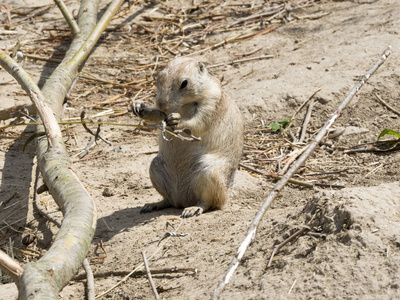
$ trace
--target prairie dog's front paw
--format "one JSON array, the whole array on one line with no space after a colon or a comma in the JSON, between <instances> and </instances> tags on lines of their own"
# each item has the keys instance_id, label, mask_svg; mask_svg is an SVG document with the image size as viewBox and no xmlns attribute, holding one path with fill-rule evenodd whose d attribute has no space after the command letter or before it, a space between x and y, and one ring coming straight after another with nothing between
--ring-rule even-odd
<instances>
[{"instance_id":1,"label":"prairie dog's front paw","mask_svg":"<svg viewBox=\"0 0 400 300\"><path fill-rule=\"evenodd\" d=\"M181 119L181 115L178 113L170 113L165 120L166 123L168 127L174 128L180 123Z\"/></svg>"},{"instance_id":2,"label":"prairie dog's front paw","mask_svg":"<svg viewBox=\"0 0 400 300\"><path fill-rule=\"evenodd\" d=\"M145 105L143 103L139 102L132 102L131 106L133 114L138 117L142 117L144 109L145 109Z\"/></svg>"}]
</instances>

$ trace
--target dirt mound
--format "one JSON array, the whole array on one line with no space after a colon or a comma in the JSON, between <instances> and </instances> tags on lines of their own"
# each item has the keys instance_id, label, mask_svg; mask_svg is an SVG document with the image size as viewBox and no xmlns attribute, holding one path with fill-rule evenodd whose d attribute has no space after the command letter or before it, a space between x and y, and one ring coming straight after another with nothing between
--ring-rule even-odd
<instances>
[{"instance_id":1,"label":"dirt mound","mask_svg":"<svg viewBox=\"0 0 400 300\"><path fill-rule=\"evenodd\" d=\"M400 191L399 182L367 188L347 188L340 191L319 191L301 208L295 208L296 212L287 213L284 223L281 215L272 210L269 215L271 225L269 230L262 230L257 237L257 241L252 245L245 261L243 270L234 282L231 290L225 294L226 299L240 297L242 289L247 289L249 293L246 299L319 299L323 298L366 299L394 299L399 293L399 271L400 264L399 255L400 213L398 196ZM303 227L310 228L304 234L281 249L274 257L271 267L267 267L273 247L279 244ZM303 219L302 225L298 224ZM270 296L266 296L266 290Z\"/></svg>"}]
</instances>

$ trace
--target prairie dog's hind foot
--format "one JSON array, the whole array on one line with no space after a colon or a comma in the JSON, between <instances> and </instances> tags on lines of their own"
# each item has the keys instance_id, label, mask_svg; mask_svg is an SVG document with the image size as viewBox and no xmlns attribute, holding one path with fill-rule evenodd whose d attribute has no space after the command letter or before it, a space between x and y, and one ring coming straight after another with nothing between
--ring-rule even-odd
<instances>
[{"instance_id":1,"label":"prairie dog's hind foot","mask_svg":"<svg viewBox=\"0 0 400 300\"><path fill-rule=\"evenodd\" d=\"M188 218L196 215L197 216L198 216L204 212L205 212L209 209L204 204L200 204L200 205L188 207L184 209L182 213L181 218Z\"/></svg>"},{"instance_id":2,"label":"prairie dog's hind foot","mask_svg":"<svg viewBox=\"0 0 400 300\"><path fill-rule=\"evenodd\" d=\"M149 203L144 205L140 211L140 214L148 213L148 212L161 210L172 206L167 200L163 200L155 203Z\"/></svg>"}]
</instances>

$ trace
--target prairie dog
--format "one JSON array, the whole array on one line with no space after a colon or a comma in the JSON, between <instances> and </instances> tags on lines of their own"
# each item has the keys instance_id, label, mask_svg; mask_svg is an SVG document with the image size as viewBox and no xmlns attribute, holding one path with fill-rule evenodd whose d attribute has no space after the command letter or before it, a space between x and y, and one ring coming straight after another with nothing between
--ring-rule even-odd
<instances>
[{"instance_id":1,"label":"prairie dog","mask_svg":"<svg viewBox=\"0 0 400 300\"><path fill-rule=\"evenodd\" d=\"M168 141L160 135L159 140L159 153L152 161L150 167L150 178L154 187L163 197L162 201L155 203L147 204L141 209L141 213L145 213L155 210L160 210L171 206L184 209L181 217L185 218L200 214L211 209L219 209L227 202L228 192L232 182L235 171L237 170L243 147L243 121L241 113L235 102L222 91L220 81L209 74L204 64L193 59L184 57L172 60L163 71L158 74L156 81L157 88L156 103L156 108L148 108L140 103L131 103L134 114L151 123L157 123L165 120L168 127L174 130L179 129L190 129L193 135L202 139L198 141L190 141L182 140L167 133Z\"/></svg>"}]
</instances>

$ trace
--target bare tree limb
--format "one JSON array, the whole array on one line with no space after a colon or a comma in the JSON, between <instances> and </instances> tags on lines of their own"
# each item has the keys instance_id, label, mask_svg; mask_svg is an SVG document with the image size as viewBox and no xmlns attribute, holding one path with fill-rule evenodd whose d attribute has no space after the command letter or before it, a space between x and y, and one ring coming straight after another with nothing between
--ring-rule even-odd
<instances>
[{"instance_id":1,"label":"bare tree limb","mask_svg":"<svg viewBox=\"0 0 400 300\"><path fill-rule=\"evenodd\" d=\"M79 26L78 25L68 10L67 6L65 4L62 0L54 0L54 1L60 10L63 15L65 19L72 31L74 36L77 36L80 32Z\"/></svg>"},{"instance_id":2,"label":"bare tree limb","mask_svg":"<svg viewBox=\"0 0 400 300\"><path fill-rule=\"evenodd\" d=\"M271 191L254 218L248 229L245 237L238 250L236 255L234 256L222 281L218 285L213 294L213 299L218 299L224 289L226 284L228 284L239 264L244 254L253 239L254 241L257 228L263 216L273 201L288 181L295 173L300 166L305 162L326 134L328 130L339 116L350 101L371 76L386 60L391 53L391 46L389 46L380 57L361 79L350 91L345 98L340 104L336 111L332 114L330 119L326 122L304 153L303 153Z\"/></svg>"},{"instance_id":3,"label":"bare tree limb","mask_svg":"<svg viewBox=\"0 0 400 300\"><path fill-rule=\"evenodd\" d=\"M38 170L36 172L35 188L36 192L34 195L33 203L34 207L37 211L42 217L56 225L59 229L62 226L61 222L49 215L40 204L40 201L38 201L39 189L37 189L38 183L40 182ZM87 296L88 300L94 300L95 298L94 280L94 276L87 258L85 258L82 265L85 270L86 274L87 286ZM43 186L45 185L40 185Z\"/></svg>"},{"instance_id":4,"label":"bare tree limb","mask_svg":"<svg viewBox=\"0 0 400 300\"><path fill-rule=\"evenodd\" d=\"M0 53L0 64L13 75L36 104L39 112L46 126L38 126L37 132L46 130L49 136L50 148L46 139L38 138L38 164L44 177L44 181L49 188L51 194L64 213L64 220L52 246L46 254L37 262L25 264L23 274L18 278L19 294L20 299L56 299L60 290L67 284L69 280L77 271L85 257L93 237L97 218L93 201L87 191L74 173L70 168L71 164L58 126L56 118L60 118L64 95L62 91L68 91L69 87L64 85L64 89L59 89L48 94L57 96L52 98L52 104L56 103L61 105L50 107L45 100L46 90L51 90L49 84L54 80L62 84L67 84L62 79L70 75L65 72L55 72L46 83L42 93L36 85L14 61L3 53ZM83 1L80 10L80 15L85 14L81 21L87 26L81 27L86 29L86 35L83 33L73 42L69 51L70 56L74 55L96 24L98 6L96 1ZM65 58L68 59L68 52Z\"/></svg>"},{"instance_id":5,"label":"bare tree limb","mask_svg":"<svg viewBox=\"0 0 400 300\"><path fill-rule=\"evenodd\" d=\"M50 148L46 139L38 138L37 147L38 164L43 176L44 183L49 187L49 191L64 214L64 220L52 246L41 259L34 263L24 264L24 273L18 279L20 299L58 299L58 293L68 282L82 264L92 240L97 219L94 203L87 191L72 169L70 160L61 136L56 130L56 134L49 134L51 141ZM46 82L41 92L28 76L26 77L17 64L12 64L11 72L32 98L42 105L41 115L49 133L46 118L55 118L58 122L61 118L63 101L79 71L102 32L123 1L115 1L111 3L96 28L98 4L99 0L83 0L78 15L78 21L81 32L74 39L63 61L57 68ZM2 62L7 68L9 59L3 56ZM37 125L37 132L45 131L43 126ZM47 105L45 100L40 99L48 99ZM45 108L49 106L51 110Z\"/></svg>"},{"instance_id":6,"label":"bare tree limb","mask_svg":"<svg viewBox=\"0 0 400 300\"><path fill-rule=\"evenodd\" d=\"M52 148L48 148L44 139L39 137L37 145L38 164L42 174L44 182L49 188L50 193L63 212L64 218L62 225L50 249L38 262L24 265L25 271L20 280L21 284L20 297L26 299L32 295L38 299L57 298L58 292L66 285L82 264L92 240L97 219L94 203L87 191L71 167L71 163L65 146L61 138L54 142ZM64 99L85 60L100 36L99 30L103 30L122 3L122 0L112 2L96 27L98 4L98 0L83 0L78 15L78 23L81 33L75 37L63 61L57 68L46 82L42 91L57 119L61 120L62 108ZM37 126L37 132L43 131L43 126ZM92 33L96 33L94 39Z\"/></svg>"}]
</instances>

